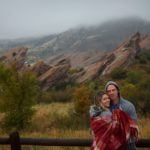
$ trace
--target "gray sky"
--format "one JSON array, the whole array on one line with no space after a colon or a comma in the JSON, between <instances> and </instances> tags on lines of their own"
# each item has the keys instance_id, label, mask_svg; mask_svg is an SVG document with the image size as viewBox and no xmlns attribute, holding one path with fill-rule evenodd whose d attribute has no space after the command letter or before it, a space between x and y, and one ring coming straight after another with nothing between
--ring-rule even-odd
<instances>
[{"instance_id":1,"label":"gray sky","mask_svg":"<svg viewBox=\"0 0 150 150\"><path fill-rule=\"evenodd\" d=\"M130 16L138 16L150 21L150 0L0 0L0 39L12 38L28 37L44 35L61 32L74 27L81 25L91 25L103 22L113 18L123 17Z\"/></svg>"}]
</instances>

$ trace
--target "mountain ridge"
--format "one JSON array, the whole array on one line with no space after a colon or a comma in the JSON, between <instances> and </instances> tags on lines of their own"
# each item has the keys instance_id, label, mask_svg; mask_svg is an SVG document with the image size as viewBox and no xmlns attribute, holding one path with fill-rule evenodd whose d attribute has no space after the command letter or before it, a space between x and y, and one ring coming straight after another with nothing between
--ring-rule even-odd
<instances>
[{"instance_id":1,"label":"mountain ridge","mask_svg":"<svg viewBox=\"0 0 150 150\"><path fill-rule=\"evenodd\" d=\"M100 51L75 51L68 53L62 54L55 57L51 60L47 61L47 64L43 61L37 61L32 67L30 64L26 63L27 52L27 48L23 47L14 49L11 50L1 57L0 56L0 61L8 65L12 65L14 61L17 66L19 71L24 71L29 70L35 73L40 83L42 89L45 90L57 84L65 82L83 83L89 80L93 80L98 77L103 76L110 74L113 70L114 69L119 67L124 68L128 68L134 61L139 52L143 50L144 49L149 49L150 47L150 34L149 36L147 35L143 36L138 32L129 37L120 44L112 51L105 52L103 53Z\"/></svg>"},{"instance_id":2,"label":"mountain ridge","mask_svg":"<svg viewBox=\"0 0 150 150\"><path fill-rule=\"evenodd\" d=\"M120 43L126 38L130 36L133 33L139 32L142 34L150 34L150 22L144 20L138 17L128 17L130 18L125 18L107 21L99 25L87 26L86 26L75 28L70 29L61 33L57 34L50 35L37 38L30 38L19 40L20 39L14 40L0 40L0 51L5 50L6 50L19 46L24 46L29 48L29 55L33 55L43 59L52 55L56 54L60 52L66 52L75 50L79 51L98 50L112 50Z\"/></svg>"}]
</instances>

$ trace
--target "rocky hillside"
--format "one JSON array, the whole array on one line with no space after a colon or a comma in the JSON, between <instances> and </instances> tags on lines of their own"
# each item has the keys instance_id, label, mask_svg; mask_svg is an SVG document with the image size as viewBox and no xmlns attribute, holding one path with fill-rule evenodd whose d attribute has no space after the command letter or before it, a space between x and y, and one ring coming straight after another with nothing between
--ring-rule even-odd
<instances>
[{"instance_id":1,"label":"rocky hillside","mask_svg":"<svg viewBox=\"0 0 150 150\"><path fill-rule=\"evenodd\" d=\"M29 66L31 65L26 63L27 52L27 48L23 47L24 48L19 48L13 49L8 52L1 57L0 56L0 61L6 64L11 64L15 61L18 67L18 70L30 70L35 73L40 83L43 90L47 90L48 88L60 83L73 82L80 83L84 82L88 80L94 79L100 76L109 74L114 68L121 67L126 68L130 66L134 60L136 56L141 51L145 48L149 49L150 47L150 36L147 35L143 36L138 32L134 34L128 38L123 42L117 46L114 50L109 52L91 51L76 51L60 54L54 56L49 58L46 63L43 61L38 61L35 65L31 66Z\"/></svg>"},{"instance_id":2,"label":"rocky hillside","mask_svg":"<svg viewBox=\"0 0 150 150\"><path fill-rule=\"evenodd\" d=\"M18 70L20 70L24 69L25 65L26 65L26 61L25 61L26 59L28 48L24 47L16 47L18 48L14 48L7 52L3 55L0 57L0 62L1 62L8 66L14 65L16 66Z\"/></svg>"},{"instance_id":3,"label":"rocky hillside","mask_svg":"<svg viewBox=\"0 0 150 150\"><path fill-rule=\"evenodd\" d=\"M45 42L41 45L37 47L31 49L29 53L29 59L31 56L35 56L38 58L46 59L54 55L64 53L66 52L79 51L85 52L90 51L110 51L116 48L116 46L123 42L125 38L129 37L132 34L137 32L138 31L142 34L150 34L150 23L143 20L139 18L125 18L127 19L123 19L106 22L100 25L95 26L91 27L85 27L73 29L71 29L67 31L57 35L52 39Z\"/></svg>"}]
</instances>

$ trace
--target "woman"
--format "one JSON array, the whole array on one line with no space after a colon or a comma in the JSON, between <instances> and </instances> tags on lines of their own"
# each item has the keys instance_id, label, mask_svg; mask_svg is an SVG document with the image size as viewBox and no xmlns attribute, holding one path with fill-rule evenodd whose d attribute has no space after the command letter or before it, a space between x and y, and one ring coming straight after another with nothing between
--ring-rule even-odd
<instances>
[{"instance_id":1,"label":"woman","mask_svg":"<svg viewBox=\"0 0 150 150\"><path fill-rule=\"evenodd\" d=\"M134 137L137 141L138 128L136 124L130 117L130 116L121 110L119 109L117 109L112 112L110 112L109 108L110 104L110 100L108 95L104 92L100 92L98 95L98 103L99 107L95 106L91 106L90 111L90 125L92 129L94 136L94 140L91 147L91 150L126 150L127 148L127 143L129 142L130 136Z\"/></svg>"}]
</instances>

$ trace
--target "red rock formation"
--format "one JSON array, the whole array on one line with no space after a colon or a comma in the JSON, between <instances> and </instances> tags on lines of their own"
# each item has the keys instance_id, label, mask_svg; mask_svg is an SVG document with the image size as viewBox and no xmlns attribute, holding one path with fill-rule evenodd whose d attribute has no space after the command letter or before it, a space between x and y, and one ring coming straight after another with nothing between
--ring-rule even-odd
<instances>
[{"instance_id":1,"label":"red rock formation","mask_svg":"<svg viewBox=\"0 0 150 150\"><path fill-rule=\"evenodd\" d=\"M45 61L40 60L42 61L38 61L35 65L30 68L30 70L36 74L38 76L42 75L43 74L51 68L50 66L45 63L43 62Z\"/></svg>"},{"instance_id":2,"label":"red rock formation","mask_svg":"<svg viewBox=\"0 0 150 150\"><path fill-rule=\"evenodd\" d=\"M150 36L146 36L142 38L141 37L141 36L138 32L132 36L125 41L121 44L114 50L112 52L108 53L105 55L103 55L103 60L102 58L97 62L90 64L83 68L84 72L83 70L82 72L77 74L77 76L74 75L73 77L75 78L76 82L80 82L79 83L83 82L87 80L96 78L97 76L104 75L111 73L114 68L121 67L126 68L133 63L134 60L136 55L140 52L141 49L146 48L150 48Z\"/></svg>"},{"instance_id":3,"label":"red rock formation","mask_svg":"<svg viewBox=\"0 0 150 150\"><path fill-rule=\"evenodd\" d=\"M38 62L33 66L27 68L30 70L35 73L36 73L37 77L40 82L41 87L43 90L47 90L48 88L60 83L66 82L70 81L70 79L75 82L80 83L84 82L90 79L93 79L101 75L105 75L111 73L111 72L114 68L121 67L127 68L133 61L134 60L136 55L144 48L150 48L150 36L146 36L142 37L139 33L136 33L121 44L114 50L111 52L103 53L105 52L95 51L81 52L77 51L59 55L50 58L48 64L44 63L44 61L40 61ZM19 47L21 48L17 48L13 49L5 54L1 57L0 56L0 61L5 63L8 65L12 65L14 62L19 70L25 70L27 67L25 67L25 61L27 52L27 48L23 47ZM68 70L71 68L81 68L76 72L72 74L68 74Z\"/></svg>"},{"instance_id":4,"label":"red rock formation","mask_svg":"<svg viewBox=\"0 0 150 150\"><path fill-rule=\"evenodd\" d=\"M124 42L116 49L112 52L112 56L113 54L115 58L110 64L106 65L105 69L103 70L102 75L109 74L114 68L121 67L127 68L133 61L135 57L141 49L140 45L141 37L140 39L140 35L141 34L137 33L135 34L128 39Z\"/></svg>"},{"instance_id":5,"label":"red rock formation","mask_svg":"<svg viewBox=\"0 0 150 150\"><path fill-rule=\"evenodd\" d=\"M40 82L40 84L43 90L47 90L48 88L53 86L59 83L59 84L61 83L68 82L69 80L68 73L69 67L70 69L70 64L68 63L69 61L64 59L64 60L61 61L56 64L57 65L50 68L50 69L40 76L39 75L38 79Z\"/></svg>"},{"instance_id":6,"label":"red rock formation","mask_svg":"<svg viewBox=\"0 0 150 150\"><path fill-rule=\"evenodd\" d=\"M18 48L14 48L7 52L1 57L0 56L0 61L4 63L9 66L14 65L15 65L15 66L18 70L23 69L21 68L25 66L24 65L26 57L26 56L28 49L29 48L23 47L16 47Z\"/></svg>"}]
</instances>

